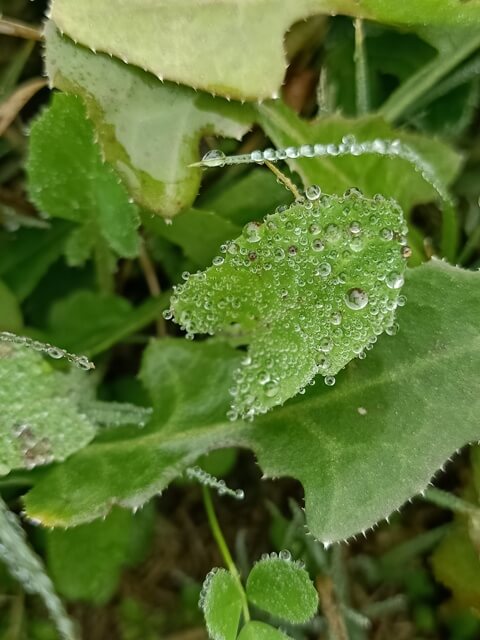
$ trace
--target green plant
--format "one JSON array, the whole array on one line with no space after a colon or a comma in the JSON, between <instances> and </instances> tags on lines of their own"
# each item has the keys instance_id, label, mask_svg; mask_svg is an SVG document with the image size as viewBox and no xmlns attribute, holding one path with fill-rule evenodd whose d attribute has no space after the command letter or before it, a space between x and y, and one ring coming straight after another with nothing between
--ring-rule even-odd
<instances>
[{"instance_id":1,"label":"green plant","mask_svg":"<svg viewBox=\"0 0 480 640\"><path fill-rule=\"evenodd\" d=\"M12 167L24 179L30 202L17 210L0 190L0 487L0 555L26 589L42 596L61 636L70 640L77 634L54 589L67 599L106 603L116 591L123 568L139 562L153 529L151 500L179 478L201 482L207 517L227 568L214 570L204 582L201 600L208 632L214 640L280 639L307 632L298 627L316 616L319 591L328 625L329 584L310 581L335 565L325 549L371 530L419 494L456 511L455 525L432 555L435 573L465 606L479 601L469 578L450 574L452 556L471 568L478 539L477 481L470 482L463 501L428 489L434 475L462 446L478 440L480 325L478 171L478 138L471 142L478 103L479 7L476 1L434 0L398 3L321 0L149 2L54 0L43 33L46 72L53 92L29 125L28 151L11 134L0 147L0 182L10 185ZM207 486L233 498L243 499L248 487L231 488L213 476L231 472L238 448L252 450L265 477L299 479L305 493L305 526L319 545L307 551L316 561L305 569L280 547L241 576L222 535ZM286 88L279 98L287 58L293 70L320 72L318 85L299 106ZM32 537L52 579L27 544L12 512L21 501L26 521L41 528L40 542ZM360 634L370 617L349 605L336 582L342 617ZM0 81L11 92L21 69L12 64ZM323 39L324 14L343 12ZM397 58L387 56L391 37L397 45ZM477 478L477 453L470 471Z\"/></svg>"}]
</instances>

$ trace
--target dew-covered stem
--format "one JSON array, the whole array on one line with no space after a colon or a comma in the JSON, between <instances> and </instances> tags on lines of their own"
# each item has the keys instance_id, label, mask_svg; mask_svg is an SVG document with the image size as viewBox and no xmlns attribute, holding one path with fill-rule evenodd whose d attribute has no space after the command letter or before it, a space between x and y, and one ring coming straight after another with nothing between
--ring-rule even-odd
<instances>
[{"instance_id":1,"label":"dew-covered stem","mask_svg":"<svg viewBox=\"0 0 480 640\"><path fill-rule=\"evenodd\" d=\"M223 559L228 569L237 583L242 602L242 608L245 622L250 621L250 615L246 595L241 580L240 575L231 555L229 549L222 532L214 509L210 491L206 486L202 486L202 492L205 509L210 527L213 535Z\"/></svg>"},{"instance_id":2,"label":"dew-covered stem","mask_svg":"<svg viewBox=\"0 0 480 640\"><path fill-rule=\"evenodd\" d=\"M274 174L294 196L295 200L302 200L301 195L295 184L281 171L270 161L266 160L265 163L266 165Z\"/></svg>"}]
</instances>

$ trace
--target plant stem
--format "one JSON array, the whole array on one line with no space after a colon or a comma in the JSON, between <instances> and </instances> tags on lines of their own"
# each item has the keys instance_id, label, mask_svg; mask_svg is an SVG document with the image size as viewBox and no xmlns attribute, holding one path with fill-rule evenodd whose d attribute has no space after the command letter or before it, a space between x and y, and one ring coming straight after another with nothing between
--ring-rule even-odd
<instances>
[{"instance_id":1,"label":"plant stem","mask_svg":"<svg viewBox=\"0 0 480 640\"><path fill-rule=\"evenodd\" d=\"M157 276L154 265L146 249L145 242L142 240L140 244L139 258L139 262L147 283L150 294L154 297L160 296L162 292ZM166 335L166 325L162 315L160 314L156 322L157 334L160 338Z\"/></svg>"},{"instance_id":2,"label":"plant stem","mask_svg":"<svg viewBox=\"0 0 480 640\"><path fill-rule=\"evenodd\" d=\"M202 492L205 509L211 530L224 561L227 567L237 584L242 602L242 606L245 622L250 621L250 615L246 596L238 570L233 560L221 530L214 508L210 492L207 486L202 486Z\"/></svg>"},{"instance_id":3,"label":"plant stem","mask_svg":"<svg viewBox=\"0 0 480 640\"><path fill-rule=\"evenodd\" d=\"M471 234L458 258L457 262L461 265L465 265L470 259L480 245L480 226L477 226Z\"/></svg>"},{"instance_id":4,"label":"plant stem","mask_svg":"<svg viewBox=\"0 0 480 640\"><path fill-rule=\"evenodd\" d=\"M295 200L301 200L302 196L294 183L281 171L277 168L274 164L267 160L265 160L265 164L284 185L294 196Z\"/></svg>"},{"instance_id":5,"label":"plant stem","mask_svg":"<svg viewBox=\"0 0 480 640\"><path fill-rule=\"evenodd\" d=\"M364 115L368 113L370 109L369 91L368 72L364 38L363 23L362 18L356 18L354 22L355 32L355 49L354 58L355 64L356 98L356 105L357 115Z\"/></svg>"},{"instance_id":6,"label":"plant stem","mask_svg":"<svg viewBox=\"0 0 480 640\"><path fill-rule=\"evenodd\" d=\"M333 580L328 576L319 576L316 581L316 587L320 597L322 611L326 618L331 636L335 640L348 640L348 635L344 620L341 614L335 598Z\"/></svg>"},{"instance_id":7,"label":"plant stem","mask_svg":"<svg viewBox=\"0 0 480 640\"><path fill-rule=\"evenodd\" d=\"M0 34L23 38L25 39L38 41L42 40L42 30L19 21L4 18L0 18Z\"/></svg>"},{"instance_id":8,"label":"plant stem","mask_svg":"<svg viewBox=\"0 0 480 640\"><path fill-rule=\"evenodd\" d=\"M442 220L441 243L441 247L442 256L446 258L450 263L454 264L456 260L460 232L459 231L458 219L455 207L450 202L444 202L442 208Z\"/></svg>"},{"instance_id":9,"label":"plant stem","mask_svg":"<svg viewBox=\"0 0 480 640\"><path fill-rule=\"evenodd\" d=\"M451 493L435 488L430 488L423 495L424 499L443 508L447 509L459 514L480 517L480 508L473 504Z\"/></svg>"},{"instance_id":10,"label":"plant stem","mask_svg":"<svg viewBox=\"0 0 480 640\"><path fill-rule=\"evenodd\" d=\"M480 35L478 31L466 38L456 49L452 48L439 54L431 61L425 65L405 82L391 95L378 112L388 122L395 122L403 115L423 96L453 69L472 53L480 46Z\"/></svg>"}]
</instances>

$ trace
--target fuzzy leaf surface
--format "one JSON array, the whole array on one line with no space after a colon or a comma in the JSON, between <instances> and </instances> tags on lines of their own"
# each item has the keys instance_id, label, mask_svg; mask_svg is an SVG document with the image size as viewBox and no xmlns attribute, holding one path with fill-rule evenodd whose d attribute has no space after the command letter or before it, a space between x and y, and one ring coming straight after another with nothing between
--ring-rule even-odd
<instances>
[{"instance_id":1,"label":"fuzzy leaf surface","mask_svg":"<svg viewBox=\"0 0 480 640\"><path fill-rule=\"evenodd\" d=\"M139 218L136 206L129 202L128 194L111 167L103 162L99 148L94 139L94 131L81 99L71 95L55 94L50 105L37 119L32 126L30 134L30 151L27 166L30 196L39 210L52 217L58 217L78 223L87 229L85 243L87 247L84 257L88 256L94 245L102 240L122 257L135 257L138 252L138 232Z\"/></svg>"},{"instance_id":2,"label":"fuzzy leaf surface","mask_svg":"<svg viewBox=\"0 0 480 640\"><path fill-rule=\"evenodd\" d=\"M199 190L201 170L187 167L199 159L198 147L201 136L217 134L240 138L249 127L253 115L249 108L204 94L196 92L190 88L162 82L152 75L108 56L94 53L61 36L52 23L48 23L46 29L46 67L52 84L60 89L81 96L85 103L88 114L94 124L98 140L106 160L112 164L137 202L167 218L171 218L183 209L191 205Z\"/></svg>"},{"instance_id":3,"label":"fuzzy leaf surface","mask_svg":"<svg viewBox=\"0 0 480 640\"><path fill-rule=\"evenodd\" d=\"M83 447L93 438L95 431L94 425L78 409L74 401L77 371L74 375L56 372L43 357L34 351L0 342L0 437L1 441L0 464L0 474L5 474L14 469L25 468L29 469L55 461L62 461L74 452Z\"/></svg>"},{"instance_id":4,"label":"fuzzy leaf surface","mask_svg":"<svg viewBox=\"0 0 480 640\"><path fill-rule=\"evenodd\" d=\"M455 0L405 0L401 3L394 4L379 0L259 0L247 3L243 0L230 0L220 3L216 0L164 0L153 5L151 0L139 0L134 3L114 0L106 4L91 0L53 0L52 17L61 30L80 42L100 51L105 51L164 78L223 95L243 99L267 98L278 92L283 80L286 64L283 42L285 33L293 23L311 15L322 13L331 14L343 13L397 25L420 25L433 23L440 25L477 25L480 18L480 7L476 1L461 3Z\"/></svg>"},{"instance_id":5,"label":"fuzzy leaf surface","mask_svg":"<svg viewBox=\"0 0 480 640\"><path fill-rule=\"evenodd\" d=\"M255 621L249 621L242 629L238 637L238 640L288 640L290 637L273 627L263 622Z\"/></svg>"},{"instance_id":6,"label":"fuzzy leaf surface","mask_svg":"<svg viewBox=\"0 0 480 640\"><path fill-rule=\"evenodd\" d=\"M354 193L341 197L324 196L306 205L297 204L284 211L267 216L263 223L248 223L240 236L226 246L225 258L214 258L213 265L204 272L191 275L185 284L176 286L171 301L174 320L190 334L205 333L214 334L235 326L248 345L248 354L234 375L232 410L234 416L251 417L283 402L305 388L315 375L334 376L351 360L373 344L384 330L394 325L394 313L404 277L405 261L402 254L407 229L401 211L395 203L384 199L370 200Z\"/></svg>"},{"instance_id":7,"label":"fuzzy leaf surface","mask_svg":"<svg viewBox=\"0 0 480 640\"><path fill-rule=\"evenodd\" d=\"M232 375L242 356L236 351L214 340L197 344L173 339L154 341L146 351L141 374L155 405L151 423L136 437L116 442L94 443L47 472L25 499L28 514L51 526L66 526L88 521L107 513L115 502L138 507L161 490L204 452L235 445L253 449L266 476L293 476L304 486L307 524L314 536L326 542L344 539L366 529L398 509L406 500L424 490L431 478L451 454L466 443L479 439L478 414L480 407L480 330L478 320L480 309L480 274L452 267L438 260L408 271L404 291L408 303L398 311L399 333L393 337L383 335L365 360L351 362L332 389L318 383L284 405L248 423L226 421Z\"/></svg>"},{"instance_id":8,"label":"fuzzy leaf surface","mask_svg":"<svg viewBox=\"0 0 480 640\"><path fill-rule=\"evenodd\" d=\"M209 636L213 640L236 640L242 606L242 602L237 584L231 573L224 569L215 569L207 576L202 589L200 600Z\"/></svg>"},{"instance_id":9,"label":"fuzzy leaf surface","mask_svg":"<svg viewBox=\"0 0 480 640\"><path fill-rule=\"evenodd\" d=\"M293 624L303 624L313 617L318 607L318 597L317 592L306 570L292 561L270 557L259 561L253 567L247 579L246 590L248 599L256 606L277 618Z\"/></svg>"}]
</instances>

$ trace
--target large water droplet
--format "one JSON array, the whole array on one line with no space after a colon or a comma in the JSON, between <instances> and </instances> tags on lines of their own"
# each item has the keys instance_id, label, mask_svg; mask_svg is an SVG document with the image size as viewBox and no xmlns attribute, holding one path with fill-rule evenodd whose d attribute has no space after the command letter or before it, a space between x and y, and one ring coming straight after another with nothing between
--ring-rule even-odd
<instances>
[{"instance_id":1,"label":"large water droplet","mask_svg":"<svg viewBox=\"0 0 480 640\"><path fill-rule=\"evenodd\" d=\"M210 150L204 155L202 159L202 163L206 166L211 167L220 167L225 165L225 161L226 155L220 150Z\"/></svg>"},{"instance_id":2,"label":"large water droplet","mask_svg":"<svg viewBox=\"0 0 480 640\"><path fill-rule=\"evenodd\" d=\"M398 289L402 287L404 283L404 279L403 275L397 272L392 272L387 276L386 281L387 286L391 289Z\"/></svg>"},{"instance_id":3,"label":"large water droplet","mask_svg":"<svg viewBox=\"0 0 480 640\"><path fill-rule=\"evenodd\" d=\"M317 185L311 185L305 190L305 194L308 200L313 201L317 200L320 196L321 196L322 192L321 188Z\"/></svg>"},{"instance_id":4,"label":"large water droplet","mask_svg":"<svg viewBox=\"0 0 480 640\"><path fill-rule=\"evenodd\" d=\"M363 290L359 288L351 288L346 294L344 299L346 306L352 310L360 310L366 307L369 301L368 294Z\"/></svg>"}]
</instances>

